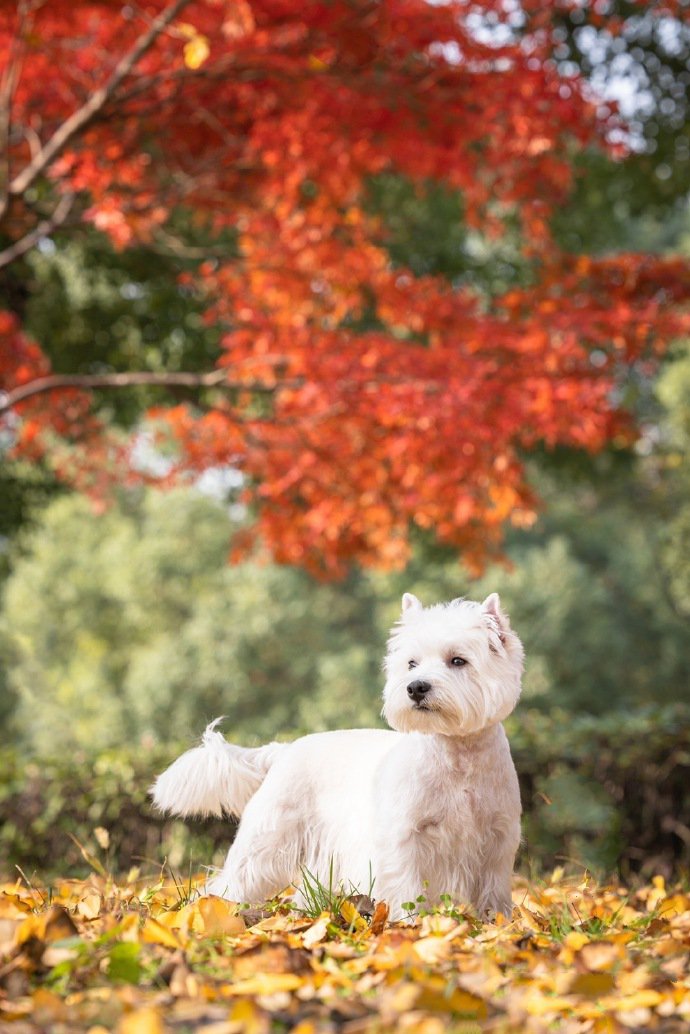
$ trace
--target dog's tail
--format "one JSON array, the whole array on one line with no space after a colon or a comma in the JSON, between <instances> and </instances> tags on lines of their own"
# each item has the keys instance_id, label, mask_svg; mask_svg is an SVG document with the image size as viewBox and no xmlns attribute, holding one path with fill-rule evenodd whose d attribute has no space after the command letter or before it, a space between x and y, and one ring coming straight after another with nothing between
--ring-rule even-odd
<instances>
[{"instance_id":1,"label":"dog's tail","mask_svg":"<svg viewBox=\"0 0 690 1034\"><path fill-rule=\"evenodd\" d=\"M277 755L286 748L287 744L272 743L258 748L244 748L230 743L214 728L223 718L219 718L207 726L199 746L191 749L181 756L157 778L149 791L158 810L182 817L195 815L204 817L229 815L240 816L249 800L260 786Z\"/></svg>"}]
</instances>

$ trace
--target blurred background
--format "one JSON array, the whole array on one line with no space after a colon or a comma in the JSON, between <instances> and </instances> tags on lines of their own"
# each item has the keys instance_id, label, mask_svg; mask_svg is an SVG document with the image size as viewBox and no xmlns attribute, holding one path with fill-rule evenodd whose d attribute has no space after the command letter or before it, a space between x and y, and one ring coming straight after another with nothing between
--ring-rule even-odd
<instances>
[{"instance_id":1,"label":"blurred background","mask_svg":"<svg viewBox=\"0 0 690 1034\"><path fill-rule=\"evenodd\" d=\"M631 378L624 389L641 431L635 444L590 454L568 449L534 449L525 459L541 505L533 527L506 529L505 559L473 577L456 553L417 533L409 566L393 573L354 569L342 581L318 582L302 570L265 561L227 563L231 542L248 517L236 503L231 471L218 470L165 493L142 485L122 493L101 513L44 465L13 455L8 440L0 440L0 818L0 865L3 871L79 871L84 861L68 833L96 853L95 828L109 830L108 861L114 867L168 863L177 872L221 856L228 843L227 823L163 823L147 807L146 790L153 777L215 717L225 715L225 735L246 745L336 727L379 725L383 648L405 590L429 603L464 595L477 600L497 590L526 648L523 701L508 723L526 808L522 868L533 875L556 865L621 871L624 877L683 869L690 859L690 658L687 635L690 618L690 348L681 338L651 376ZM562 60L578 68L601 94L619 99L630 130L631 152L626 161L592 150L578 156L582 174L569 200L554 216L552 230L561 248L595 256L625 249L690 257L688 74L690 34L683 19L661 29L638 6L626 35L614 36L574 16L562 26ZM115 369L122 354L172 355L191 338L199 356L216 354L218 329L203 320L200 299L179 286L180 257L159 255L153 264L146 249L119 250L96 228L51 235L3 272L0 288L29 335L77 361L97 346ZM440 186L420 196L403 176L385 174L372 180L368 204L387 225L390 257L420 275L439 275L489 294L514 281L521 261L509 238L487 251L464 219L460 195Z\"/></svg>"}]
</instances>

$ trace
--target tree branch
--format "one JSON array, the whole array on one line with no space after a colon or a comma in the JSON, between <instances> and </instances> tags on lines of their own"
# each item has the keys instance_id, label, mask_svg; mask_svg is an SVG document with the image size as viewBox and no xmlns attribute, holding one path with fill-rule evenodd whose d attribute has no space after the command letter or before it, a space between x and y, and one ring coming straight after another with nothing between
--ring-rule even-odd
<instances>
[{"instance_id":1,"label":"tree branch","mask_svg":"<svg viewBox=\"0 0 690 1034\"><path fill-rule=\"evenodd\" d=\"M30 250L43 238L48 236L57 228L64 223L72 207L75 195L69 192L63 195L51 216L41 222L31 231L8 247L0 253L0 269L10 264Z\"/></svg>"},{"instance_id":2,"label":"tree branch","mask_svg":"<svg viewBox=\"0 0 690 1034\"><path fill-rule=\"evenodd\" d=\"M12 106L20 75L25 38L30 28L34 8L24 0L20 0L17 13L17 30L11 41L8 61L0 79L0 221L5 217L9 204L10 160L10 137L12 121Z\"/></svg>"},{"instance_id":3,"label":"tree branch","mask_svg":"<svg viewBox=\"0 0 690 1034\"><path fill-rule=\"evenodd\" d=\"M176 372L133 372L98 375L58 374L38 378L0 396L0 415L6 413L22 401L50 391L73 388L89 390L96 389L118 389L142 386L183 387L200 389L218 387L249 391L253 393L274 394L278 387L256 382L230 381L226 370L215 370L207 373Z\"/></svg>"},{"instance_id":4,"label":"tree branch","mask_svg":"<svg viewBox=\"0 0 690 1034\"><path fill-rule=\"evenodd\" d=\"M44 171L70 141L77 134L95 117L112 97L120 84L131 71L139 60L150 48L163 31L190 0L174 0L151 24L147 30L139 37L130 51L121 58L107 83L95 91L84 104L65 120L27 166L12 181L9 186L9 195L21 195Z\"/></svg>"}]
</instances>

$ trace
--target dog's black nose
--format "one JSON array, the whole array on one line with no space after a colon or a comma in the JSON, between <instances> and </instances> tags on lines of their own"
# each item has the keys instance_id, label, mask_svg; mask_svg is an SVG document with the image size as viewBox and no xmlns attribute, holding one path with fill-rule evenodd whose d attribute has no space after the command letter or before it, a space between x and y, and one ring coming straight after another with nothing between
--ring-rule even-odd
<instances>
[{"instance_id":1,"label":"dog's black nose","mask_svg":"<svg viewBox=\"0 0 690 1034\"><path fill-rule=\"evenodd\" d=\"M432 688L429 682L422 680L416 680L407 685L407 692L410 698L419 703Z\"/></svg>"}]
</instances>

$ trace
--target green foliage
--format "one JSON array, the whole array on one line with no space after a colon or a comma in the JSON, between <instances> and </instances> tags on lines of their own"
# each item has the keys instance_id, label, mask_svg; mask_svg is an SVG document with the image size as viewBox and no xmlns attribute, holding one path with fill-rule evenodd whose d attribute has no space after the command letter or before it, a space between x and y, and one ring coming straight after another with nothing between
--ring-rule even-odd
<instances>
[{"instance_id":1,"label":"green foliage","mask_svg":"<svg viewBox=\"0 0 690 1034\"><path fill-rule=\"evenodd\" d=\"M149 492L125 500L96 519L85 499L61 498L45 511L40 525L23 535L22 548L6 587L0 633L12 658L8 673L9 691L18 698L17 723L28 746L49 755L57 739L68 749L83 746L104 748L132 740L144 741L196 735L211 718L228 713L233 733L255 738L328 727L334 723L375 722L378 708L378 669L380 653L364 647L372 620L368 600L352 599L346 587L316 586L301 572L264 565L227 565L227 552L234 527L221 504L191 490L163 494Z\"/></svg>"},{"instance_id":2,"label":"green foliage","mask_svg":"<svg viewBox=\"0 0 690 1034\"><path fill-rule=\"evenodd\" d=\"M153 264L149 249L116 250L104 235L90 230L76 240L52 242L41 250L32 252L26 261L26 282L31 288L24 308L25 328L43 346L57 373L97 373L126 370L169 372L212 368L218 352L219 328L208 326L203 317L203 297L179 281L180 274L196 266L182 254L160 253ZM145 408L168 397L156 389L139 388L95 396L95 402L126 425L134 422ZM198 227L196 233L202 254L206 240Z\"/></svg>"},{"instance_id":3,"label":"green foliage","mask_svg":"<svg viewBox=\"0 0 690 1034\"><path fill-rule=\"evenodd\" d=\"M514 535L509 550L511 567L492 566L479 580L470 581L453 560L430 562L421 549L405 575L379 576L376 583L380 598L392 601L386 612L392 621L399 592L410 590L426 602L464 595L477 600L497 590L526 649L526 668L523 682L525 703L542 708L560 706L576 713L604 714L613 709L664 701L688 700L690 673L685 620L669 600L672 566L661 561L666 532L658 511L663 501L650 499L643 474L619 474L603 459L602 483L596 487L591 477L577 481L568 471L541 473L538 481L546 507L536 529ZM678 514L690 513L690 501L686 499ZM638 501L638 491L647 505Z\"/></svg>"},{"instance_id":4,"label":"green foliage","mask_svg":"<svg viewBox=\"0 0 690 1034\"><path fill-rule=\"evenodd\" d=\"M602 22L597 5L574 5L562 8L558 59L566 75L579 68L587 77L600 97L619 99L631 153L622 162L592 151L580 159L578 189L556 215L555 225L559 241L572 250L609 251L620 248L648 248L653 251L674 246L683 223L682 213L687 211L688 175L690 167L690 129L688 100L690 81L690 26L685 18L659 17L653 5L632 4L627 0L608 0L608 12L622 19L619 31L613 34Z\"/></svg>"},{"instance_id":5,"label":"green foliage","mask_svg":"<svg viewBox=\"0 0 690 1034\"><path fill-rule=\"evenodd\" d=\"M382 220L382 241L394 263L412 270L416 276L441 275L459 285L465 285L486 294L496 294L525 281L529 265L521 252L518 235L507 227L504 237L491 239L468 227L464 219L464 204L459 193L430 180L423 190L400 175L382 174L371 181L369 204L371 210Z\"/></svg>"}]
</instances>

